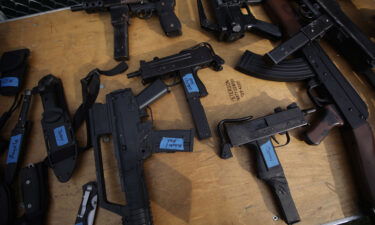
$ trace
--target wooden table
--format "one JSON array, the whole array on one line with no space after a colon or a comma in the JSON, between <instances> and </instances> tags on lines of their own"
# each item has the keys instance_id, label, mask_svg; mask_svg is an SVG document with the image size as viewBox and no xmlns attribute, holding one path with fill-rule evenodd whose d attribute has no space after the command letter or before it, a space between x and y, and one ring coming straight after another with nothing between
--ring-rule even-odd
<instances>
[{"instance_id":1,"label":"wooden table","mask_svg":"<svg viewBox=\"0 0 375 225\"><path fill-rule=\"evenodd\" d=\"M228 160L218 158L219 142L216 133L212 138L202 141L196 140L193 153L155 154L145 162L145 171L155 225L191 225L284 224L282 220L274 221L273 217L279 214L268 187L255 176L254 156L245 148L233 149L234 157ZM212 44L216 52L226 60L223 72L217 72L207 69L199 71L199 75L205 84L210 94L202 99L213 133L218 122L225 118L235 118L249 115L262 116L272 112L276 106L285 107L292 102L298 102L303 109L312 106L303 83L272 82L249 77L232 69L246 48L262 55L277 44L251 34L234 43L218 43L212 34L202 31L199 26L195 1L178 0L176 11L183 25L183 36L176 38L165 37L156 18L148 20L132 19L129 31L131 57L128 73L138 69L140 60L150 60L155 56L167 56L204 41ZM81 102L81 89L79 80L94 68L108 69L117 64L113 59L113 32L108 14L87 14L83 12L72 13L68 10L0 24L0 52L26 47L31 50L30 71L26 80L26 88L32 88L43 75L53 74L63 80L67 100L72 114ZM320 146L309 146L298 139L303 130L294 130L291 144L277 151L285 171L293 197L302 220L300 224L318 224L349 216L358 213L357 202L349 161L338 130L334 130ZM67 183L59 183L53 174L49 171L51 202L48 214L48 225L73 224L78 210L82 195L82 185L96 178L92 150L81 155L78 166L71 180ZM152 105L155 129L186 129L194 127L181 86L172 87L172 92ZM42 110L40 99L37 95L33 100L31 118L34 123L24 165L44 160L46 153L40 122ZM327 46L324 46L337 65L368 104L370 113L369 123L375 126L375 93L363 78L352 72L344 60ZM348 0L342 0L342 4L352 18L369 34L375 37L374 24L370 18L375 8L374 0L355 0L354 5ZM114 157L109 146L103 149L105 172L110 200L121 202L122 196ZM123 74L113 77L102 77L102 87L98 101L103 102L106 94L116 89L131 88L136 94L144 88L139 79L128 79ZM121 224L121 217L103 209L98 209L96 224L116 225ZM10 106L11 100L1 96L0 107L2 112ZM260 7L253 7L254 14L261 19L268 20ZM16 120L17 111L7 126L4 135L8 136ZM235 87L242 90L235 97L228 92ZM83 130L77 137L83 143L85 135Z\"/></svg>"}]
</instances>

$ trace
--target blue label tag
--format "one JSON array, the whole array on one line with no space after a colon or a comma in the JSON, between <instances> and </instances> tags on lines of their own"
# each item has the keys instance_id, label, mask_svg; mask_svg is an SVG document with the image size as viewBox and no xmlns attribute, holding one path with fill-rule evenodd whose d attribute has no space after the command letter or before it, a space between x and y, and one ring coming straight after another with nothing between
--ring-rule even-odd
<instances>
[{"instance_id":1,"label":"blue label tag","mask_svg":"<svg viewBox=\"0 0 375 225\"><path fill-rule=\"evenodd\" d=\"M54 131L55 138L57 146L62 146L68 143L68 140L65 127L63 126L62 126L55 128Z\"/></svg>"},{"instance_id":2,"label":"blue label tag","mask_svg":"<svg viewBox=\"0 0 375 225\"><path fill-rule=\"evenodd\" d=\"M184 139L180 138L173 138L163 137L160 143L160 144L159 148L162 149L179 150L184 150Z\"/></svg>"},{"instance_id":3,"label":"blue label tag","mask_svg":"<svg viewBox=\"0 0 375 225\"><path fill-rule=\"evenodd\" d=\"M1 79L1 87L18 87L19 83L19 79L16 77L5 77Z\"/></svg>"},{"instance_id":4,"label":"blue label tag","mask_svg":"<svg viewBox=\"0 0 375 225\"><path fill-rule=\"evenodd\" d=\"M77 225L83 225L83 223L81 222L79 223L75 224Z\"/></svg>"},{"instance_id":5,"label":"blue label tag","mask_svg":"<svg viewBox=\"0 0 375 225\"><path fill-rule=\"evenodd\" d=\"M268 168L271 168L280 165L280 164L277 157L273 146L270 140L268 140L268 141L260 146L262 154Z\"/></svg>"},{"instance_id":6,"label":"blue label tag","mask_svg":"<svg viewBox=\"0 0 375 225\"><path fill-rule=\"evenodd\" d=\"M199 92L199 90L194 78L192 74L190 73L183 76L183 81L188 92L191 93L195 92Z\"/></svg>"},{"instance_id":7,"label":"blue label tag","mask_svg":"<svg viewBox=\"0 0 375 225\"><path fill-rule=\"evenodd\" d=\"M22 138L22 134L17 134L19 135L12 136L10 140L8 154L6 163L8 164L12 163L16 163L18 161L20 150Z\"/></svg>"}]
</instances>

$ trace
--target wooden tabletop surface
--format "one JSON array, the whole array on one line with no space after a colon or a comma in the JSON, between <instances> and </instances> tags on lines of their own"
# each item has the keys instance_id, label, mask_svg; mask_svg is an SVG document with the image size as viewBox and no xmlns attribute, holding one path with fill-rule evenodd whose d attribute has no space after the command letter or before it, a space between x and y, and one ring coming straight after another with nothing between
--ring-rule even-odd
<instances>
[{"instance_id":1,"label":"wooden tabletop surface","mask_svg":"<svg viewBox=\"0 0 375 225\"><path fill-rule=\"evenodd\" d=\"M273 216L280 216L269 188L255 176L255 159L250 150L243 148L233 148L234 157L225 161L218 157L219 141L215 132L218 121L227 118L235 118L251 115L258 117L271 113L276 106L284 107L295 101L304 109L313 105L306 93L305 83L289 83L260 80L240 73L233 69L243 52L247 49L262 55L278 44L249 33L242 39L233 43L218 43L213 35L199 29L196 1L177 0L176 12L183 25L183 37L169 38L164 35L157 18L146 20L132 18L129 30L130 50L129 73L139 69L139 60L151 60L156 56L167 56L202 42L210 42L217 54L225 59L224 71L218 72L208 69L200 70L199 75L210 94L202 99L214 137L201 141L195 139L194 153L155 154L145 161L144 167L155 225L253 225L284 224L283 220L274 220ZM66 10L0 24L0 52L21 48L31 49L30 67L25 86L32 89L44 75L53 74L62 79L69 107L72 115L82 101L80 79L94 68L109 69L117 63L112 59L113 49L113 33L109 14L89 14ZM334 130L320 146L309 146L299 139L303 129L297 129L291 132L291 144L276 150L289 183L290 189L301 218L301 225L323 223L353 215L358 213L358 201L348 158L338 129ZM49 176L51 200L48 215L48 225L65 225L74 223L82 196L82 185L96 179L93 152L89 150L81 155L76 171L68 183L59 183L50 169ZM181 85L171 88L172 92L152 105L155 129L188 129L194 127ZM30 116L34 123L23 165L44 160L46 152L40 121L42 110L40 96L34 96ZM345 76L358 91L368 105L370 114L369 122L375 126L375 93L364 79L351 71L345 60L329 47L323 43L325 49ZM341 0L342 6L358 25L368 34L375 38L374 21L375 0ZM116 202L123 202L123 195L120 188L115 159L109 145L102 149L109 199ZM128 79L124 74L113 77L101 77L102 87L97 101L103 102L105 95L117 89L132 88L136 94L144 88L139 79ZM120 216L99 208L95 224L116 225L122 224ZM10 106L12 98L0 97L1 113ZM268 20L260 6L251 8L258 19ZM16 120L17 111L7 125L4 136L8 136ZM79 142L84 143L85 132L78 133Z\"/></svg>"}]
</instances>

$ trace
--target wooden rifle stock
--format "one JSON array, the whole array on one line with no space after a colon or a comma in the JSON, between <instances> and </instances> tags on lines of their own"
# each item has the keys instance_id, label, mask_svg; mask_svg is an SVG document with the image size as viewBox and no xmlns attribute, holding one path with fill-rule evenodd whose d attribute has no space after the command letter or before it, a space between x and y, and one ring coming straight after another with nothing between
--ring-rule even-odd
<instances>
[{"instance_id":1,"label":"wooden rifle stock","mask_svg":"<svg viewBox=\"0 0 375 225\"><path fill-rule=\"evenodd\" d=\"M369 123L365 123L357 128L349 128L345 129L343 133L349 151L355 167L356 177L360 191L360 196L365 202L367 204L366 207L370 207L373 211L375 208L375 143L373 133Z\"/></svg>"},{"instance_id":2,"label":"wooden rifle stock","mask_svg":"<svg viewBox=\"0 0 375 225\"><path fill-rule=\"evenodd\" d=\"M283 29L283 33L290 37L297 33L300 30L301 26L298 21L297 16L287 0L265 0L264 3L265 8L268 15L273 19L275 23L279 23L279 25L281 25Z\"/></svg>"}]
</instances>

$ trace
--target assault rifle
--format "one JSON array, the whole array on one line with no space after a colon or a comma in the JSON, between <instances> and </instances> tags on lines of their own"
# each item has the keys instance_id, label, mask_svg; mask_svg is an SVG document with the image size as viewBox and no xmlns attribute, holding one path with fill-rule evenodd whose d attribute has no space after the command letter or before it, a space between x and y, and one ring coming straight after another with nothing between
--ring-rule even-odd
<instances>
[{"instance_id":1,"label":"assault rifle","mask_svg":"<svg viewBox=\"0 0 375 225\"><path fill-rule=\"evenodd\" d=\"M71 11L77 11L84 10L88 13L93 13L109 11L111 15L111 20L114 31L114 58L117 60L125 60L129 59L128 28L130 17L135 16L142 19L148 19L154 14L159 16L160 23L166 35L170 37L182 35L181 24L174 12L175 0L85 0L79 5L71 6Z\"/></svg>"},{"instance_id":2,"label":"assault rifle","mask_svg":"<svg viewBox=\"0 0 375 225\"><path fill-rule=\"evenodd\" d=\"M220 122L217 129L222 142L221 145L221 158L226 159L232 157L231 147L237 146L246 145L253 149L256 155L258 177L266 182L271 188L281 209L283 217L287 224L292 224L300 221L300 217L293 201L283 169L278 158L271 140L277 134L284 134L288 137L286 145L290 142L290 137L287 131L300 127L305 126L309 123L304 119L307 114L314 112L314 110L301 110L294 102L284 110L281 108L276 108L274 114L255 119L250 116L238 119L227 119Z\"/></svg>"},{"instance_id":3,"label":"assault rifle","mask_svg":"<svg viewBox=\"0 0 375 225\"><path fill-rule=\"evenodd\" d=\"M296 51L302 48L311 41L323 37L329 41L347 60L352 66L355 71L365 76L373 87L375 87L375 74L372 69L375 67L375 43L370 40L345 14L335 0L297 0L299 13L302 17L304 22L308 24L303 27L290 39L270 52L266 54L266 58L272 63L277 64Z\"/></svg>"},{"instance_id":4,"label":"assault rifle","mask_svg":"<svg viewBox=\"0 0 375 225\"><path fill-rule=\"evenodd\" d=\"M143 165L143 161L154 153L165 152L191 152L193 148L194 133L193 130L172 130L154 131L152 128L152 121L147 121L143 122L140 120L147 116L146 107L154 101L168 92L168 88L161 80L157 80L138 95L134 96L131 89L118 90L107 95L105 104L96 103L90 110L90 120L91 134L94 150L95 162L98 187L99 206L108 210L121 216L124 225L153 224L146 185L144 178ZM125 193L127 205L121 205L112 203L107 200L101 152L100 137L108 135L112 135L113 146L118 165L122 188Z\"/></svg>"},{"instance_id":5,"label":"assault rifle","mask_svg":"<svg viewBox=\"0 0 375 225\"><path fill-rule=\"evenodd\" d=\"M282 61L277 65L272 66L264 62L261 57L247 51L243 56L237 67L238 70L250 75L269 80L282 81L297 81L304 80L308 81L308 94L315 104L324 112L320 122L315 124L312 128L306 135L306 141L310 144L318 144L328 135L330 130L335 127L341 127L354 164L358 179L360 191L360 195L365 204L366 209L375 209L375 180L373 176L375 173L375 144L372 130L368 122L366 121L369 116L367 106L355 90L345 78L320 46L317 40L310 39L299 48L303 58L289 59ZM304 38L301 34L304 30L296 19L296 16L293 11L288 2L284 0L267 0L265 3L269 10L282 24L286 33L292 38L289 40ZM278 62L279 50L285 52L285 49L280 48L267 56ZM319 24L324 23L330 24L332 20L324 15L321 16ZM289 66L297 62L297 67ZM304 70L303 74L297 73ZM309 33L314 33L312 29ZM315 27L313 23L311 27Z\"/></svg>"},{"instance_id":6,"label":"assault rifle","mask_svg":"<svg viewBox=\"0 0 375 225\"><path fill-rule=\"evenodd\" d=\"M225 41L230 42L235 41L243 37L247 31L256 33L257 34L275 40L280 39L282 35L278 27L272 24L256 19L253 14L252 14L248 4L254 2L258 2L260 1L242 0L208 0L211 4L216 21L216 23L209 21L207 17L201 0L197 0L200 23L203 29L216 33L218 36L219 41ZM246 14L242 13L242 9L246 10Z\"/></svg>"},{"instance_id":7,"label":"assault rifle","mask_svg":"<svg viewBox=\"0 0 375 225\"><path fill-rule=\"evenodd\" d=\"M220 56L216 55L211 46L207 43L201 43L191 48L186 49L177 54L162 58L155 57L154 60L148 62L142 61L140 63L140 68L138 71L128 74L128 78L141 76L143 83L148 83L160 78L171 76L175 76L180 77L192 115L199 139L203 139L211 137L211 133L204 109L200 101L200 97L204 97L208 95L208 93L203 83L199 78L197 74L198 70L203 68L210 67L216 71L222 70L222 64L224 64L224 60Z\"/></svg>"}]
</instances>

